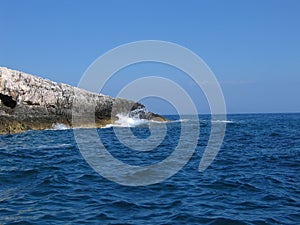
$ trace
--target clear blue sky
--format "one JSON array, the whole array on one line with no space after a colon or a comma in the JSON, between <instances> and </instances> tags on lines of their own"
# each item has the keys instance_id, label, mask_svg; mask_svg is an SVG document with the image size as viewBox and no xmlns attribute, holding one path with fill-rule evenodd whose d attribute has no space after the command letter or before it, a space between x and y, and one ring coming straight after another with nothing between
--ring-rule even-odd
<instances>
[{"instance_id":1,"label":"clear blue sky","mask_svg":"<svg viewBox=\"0 0 300 225\"><path fill-rule=\"evenodd\" d=\"M300 0L259 0L245 1L241 0L217 1L213 0L177 1L136 1L132 0L128 1L64 1L0 0L0 65L38 75L55 81L76 85L86 69L95 59L109 50L119 45L134 41L153 39L174 42L190 49L200 56L209 66L213 70L223 89L229 113L262 112L300 112ZM104 92L112 95L124 80L115 79L115 84ZM162 106L156 108L150 103L150 109L167 114L169 109ZM201 111L206 112L205 106ZM183 79L182 83L189 82ZM174 79L180 82L180 78Z\"/></svg>"}]
</instances>

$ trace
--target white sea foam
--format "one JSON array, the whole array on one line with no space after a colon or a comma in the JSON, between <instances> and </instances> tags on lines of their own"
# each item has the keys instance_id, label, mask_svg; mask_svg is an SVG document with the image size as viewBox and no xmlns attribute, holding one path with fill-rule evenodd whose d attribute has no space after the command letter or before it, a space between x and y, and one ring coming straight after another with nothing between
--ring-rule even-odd
<instances>
[{"instance_id":1,"label":"white sea foam","mask_svg":"<svg viewBox=\"0 0 300 225\"><path fill-rule=\"evenodd\" d=\"M234 123L234 121L226 120L213 120L210 122L215 123Z\"/></svg>"},{"instance_id":2,"label":"white sea foam","mask_svg":"<svg viewBox=\"0 0 300 225\"><path fill-rule=\"evenodd\" d=\"M168 121L168 123L175 123L186 122L193 121L189 119L177 119L179 120Z\"/></svg>"},{"instance_id":3,"label":"white sea foam","mask_svg":"<svg viewBox=\"0 0 300 225\"><path fill-rule=\"evenodd\" d=\"M136 118L129 117L129 115L123 114L117 114L118 120L113 124L109 124L104 127L104 128L115 127L134 127L144 125L149 125L150 121L148 120Z\"/></svg>"},{"instance_id":4,"label":"white sea foam","mask_svg":"<svg viewBox=\"0 0 300 225\"><path fill-rule=\"evenodd\" d=\"M166 121L157 121L144 119L140 119L138 115L139 114L134 114L134 117L132 113L130 115L128 114L121 113L116 115L118 119L114 124L109 124L104 127L104 128L117 127L129 127L146 126L150 126L150 124L158 124L169 123ZM177 120L179 121L169 121L172 122L181 122L181 120Z\"/></svg>"},{"instance_id":5,"label":"white sea foam","mask_svg":"<svg viewBox=\"0 0 300 225\"><path fill-rule=\"evenodd\" d=\"M53 130L63 130L70 129L67 125L59 123L56 123L52 125Z\"/></svg>"}]
</instances>

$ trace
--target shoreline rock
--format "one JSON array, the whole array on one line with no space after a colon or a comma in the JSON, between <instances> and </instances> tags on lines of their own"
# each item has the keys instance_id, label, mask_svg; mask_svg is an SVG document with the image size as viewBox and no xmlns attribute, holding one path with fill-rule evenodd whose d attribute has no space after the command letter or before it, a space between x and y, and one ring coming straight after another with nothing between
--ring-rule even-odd
<instances>
[{"instance_id":1,"label":"shoreline rock","mask_svg":"<svg viewBox=\"0 0 300 225\"><path fill-rule=\"evenodd\" d=\"M35 130L48 129L52 128L53 124L59 123L64 124L69 127L94 127L98 128L114 122L118 113L129 113L134 110L139 109L145 109L145 106L137 102L119 98L114 98L101 94L94 93L84 90L62 83L58 83L26 73L10 69L4 67L0 67L0 134L16 133L28 130ZM140 115L142 119L163 121L167 121L167 119L157 114L143 110L147 112ZM82 120L76 120L76 125L73 126L72 121L75 115ZM91 112L91 107L96 110Z\"/></svg>"}]
</instances>

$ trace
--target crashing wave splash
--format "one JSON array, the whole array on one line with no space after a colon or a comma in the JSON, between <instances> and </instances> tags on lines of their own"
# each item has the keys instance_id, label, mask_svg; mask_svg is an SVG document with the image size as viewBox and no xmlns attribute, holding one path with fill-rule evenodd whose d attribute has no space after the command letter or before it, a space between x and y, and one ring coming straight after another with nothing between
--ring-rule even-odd
<instances>
[{"instance_id":1,"label":"crashing wave splash","mask_svg":"<svg viewBox=\"0 0 300 225\"><path fill-rule=\"evenodd\" d=\"M143 119L141 119L128 116L130 115L121 114L117 114L118 119L114 124L106 125L109 127L113 126L120 127L134 127L143 125L147 125L151 122L150 121Z\"/></svg>"},{"instance_id":2,"label":"crashing wave splash","mask_svg":"<svg viewBox=\"0 0 300 225\"><path fill-rule=\"evenodd\" d=\"M150 121L145 119L142 119L143 117L147 112L148 111L144 108L140 108L135 110L134 110L129 113L125 114L126 113L120 113L116 115L118 119L114 124L109 124L105 126L105 128L114 127L134 127L144 125L148 125Z\"/></svg>"},{"instance_id":3,"label":"crashing wave splash","mask_svg":"<svg viewBox=\"0 0 300 225\"><path fill-rule=\"evenodd\" d=\"M144 119L143 119L148 112L145 108L139 108L134 110L129 113L120 113L116 115L118 119L114 124L109 124L104 127L104 128L117 127L130 127L143 126L147 126L151 124L149 123L164 123L162 122L155 121Z\"/></svg>"}]
</instances>

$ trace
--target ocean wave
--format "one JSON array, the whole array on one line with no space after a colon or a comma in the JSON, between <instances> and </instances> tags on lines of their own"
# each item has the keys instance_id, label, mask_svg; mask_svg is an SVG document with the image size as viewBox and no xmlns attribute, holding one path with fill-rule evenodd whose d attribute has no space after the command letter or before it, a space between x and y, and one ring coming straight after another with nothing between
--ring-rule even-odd
<instances>
[{"instance_id":1,"label":"ocean wave","mask_svg":"<svg viewBox=\"0 0 300 225\"><path fill-rule=\"evenodd\" d=\"M169 116L174 121L166 122L169 126L164 141L151 152L137 151L122 144L115 134L108 129L103 129L99 134L108 152L121 162L134 166L144 167L158 163L173 154L181 134L180 121L190 128L184 137L187 143L193 141L192 133L197 131L198 121L203 125L195 153L191 159L178 173L161 183L139 187L128 187L117 184L95 172L84 159L72 132L66 131L30 131L11 136L0 136L0 179L1 183L0 200L1 204L0 215L0 224L26 223L39 224L65 224L71 221L78 224L87 223L125 224L129 222L135 224L264 224L282 224L299 225L299 177L296 172L299 168L300 144L299 139L300 115L261 115L237 115L227 118L235 123L227 130L222 148L212 165L204 172L199 175L197 171L199 162L211 133L211 117L203 117L197 120ZM106 173L117 177L114 171L119 170L130 183L137 176L146 180L152 175L146 172L138 174L117 167L112 170L109 161L103 161L107 167ZM98 147L96 142L87 140L91 156ZM153 176L158 176L172 168L172 163L161 170L154 170ZM136 129L137 137L148 137L148 129ZM94 162L105 160L99 156L95 153ZM160 130L163 125L154 125L154 131ZM132 140L132 147L140 144ZM145 149L149 148L151 144L145 144ZM281 136L271 136L275 132ZM222 120L222 118L213 118L212 120ZM255 141L250 139L255 136Z\"/></svg>"}]
</instances>

